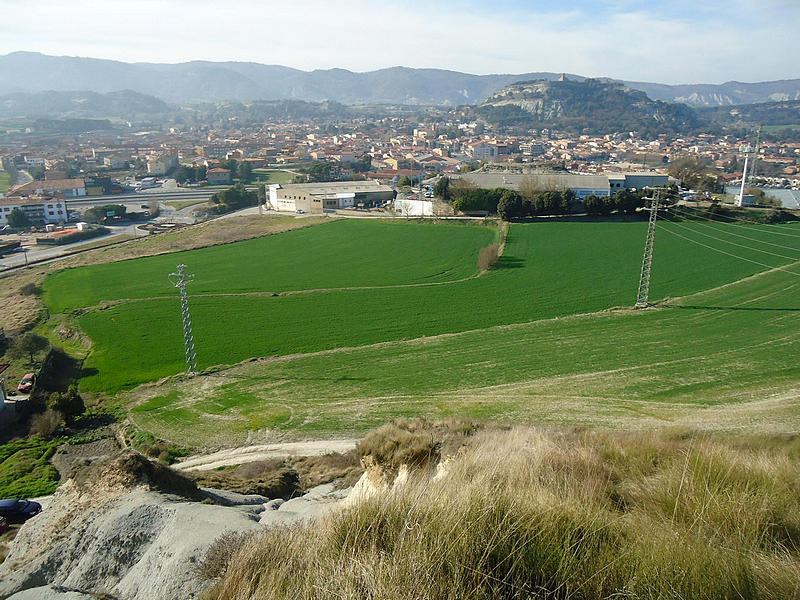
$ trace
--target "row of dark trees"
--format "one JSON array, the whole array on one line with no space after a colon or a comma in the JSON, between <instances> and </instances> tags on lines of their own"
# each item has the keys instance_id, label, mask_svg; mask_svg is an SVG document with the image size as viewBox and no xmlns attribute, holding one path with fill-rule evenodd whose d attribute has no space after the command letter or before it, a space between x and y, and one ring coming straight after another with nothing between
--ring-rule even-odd
<instances>
[{"instance_id":1,"label":"row of dark trees","mask_svg":"<svg viewBox=\"0 0 800 600\"><path fill-rule=\"evenodd\" d=\"M221 162L220 167L231 171L233 177L237 177L241 183L251 183L255 176L251 163L244 161L240 162L234 159L228 159ZM196 183L207 179L207 168L204 166L198 166L194 167L183 165L175 170L172 175L180 185L187 182Z\"/></svg>"},{"instance_id":2,"label":"row of dark trees","mask_svg":"<svg viewBox=\"0 0 800 600\"><path fill-rule=\"evenodd\" d=\"M541 191L528 198L523 198L520 193L510 190L505 190L499 201L497 208L497 213L502 219L507 221L513 219L531 217L541 215L563 215L570 214L577 201L575 194L570 189L559 191Z\"/></svg>"},{"instance_id":3,"label":"row of dark trees","mask_svg":"<svg viewBox=\"0 0 800 600\"><path fill-rule=\"evenodd\" d=\"M197 166L193 167L184 165L179 166L173 174L173 176L178 184L183 184L187 182L196 183L206 179L207 175L207 168L204 166Z\"/></svg>"},{"instance_id":4,"label":"row of dark trees","mask_svg":"<svg viewBox=\"0 0 800 600\"><path fill-rule=\"evenodd\" d=\"M571 213L577 201L574 193L570 190L537 192L530 197L525 198L518 192L504 188L487 189L474 188L457 190L453 193L452 204L455 210L467 213L478 213L497 214L505 220L542 215L565 215Z\"/></svg>"},{"instance_id":5,"label":"row of dark trees","mask_svg":"<svg viewBox=\"0 0 800 600\"><path fill-rule=\"evenodd\" d=\"M591 216L604 216L609 215L614 212L631 215L635 213L638 209L644 206L644 199L648 194L644 191L619 190L612 196L602 196L590 195L585 197L583 201L584 211Z\"/></svg>"},{"instance_id":6,"label":"row of dark trees","mask_svg":"<svg viewBox=\"0 0 800 600\"><path fill-rule=\"evenodd\" d=\"M217 214L222 214L244 208L258 205L265 196L264 186L260 186L259 190L249 191L242 183L238 183L231 187L216 193L211 198L211 202L215 205L213 209Z\"/></svg>"}]
</instances>

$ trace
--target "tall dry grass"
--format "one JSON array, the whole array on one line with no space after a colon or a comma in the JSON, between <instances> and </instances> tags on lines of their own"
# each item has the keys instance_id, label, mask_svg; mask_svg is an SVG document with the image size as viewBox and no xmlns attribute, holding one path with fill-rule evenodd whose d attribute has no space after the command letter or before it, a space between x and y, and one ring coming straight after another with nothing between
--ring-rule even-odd
<instances>
[{"instance_id":1,"label":"tall dry grass","mask_svg":"<svg viewBox=\"0 0 800 600\"><path fill-rule=\"evenodd\" d=\"M800 467L790 439L785 443L735 442L683 434L618 434L597 431L516 429L508 431L482 430L463 437L465 447L444 477L432 479L424 469L406 485L334 514L310 526L270 530L255 535L243 544L208 597L222 600L295 598L340 599L647 598L800 598ZM374 447L387 448L386 429ZM411 437L419 442L424 433L418 427Z\"/></svg>"}]
</instances>

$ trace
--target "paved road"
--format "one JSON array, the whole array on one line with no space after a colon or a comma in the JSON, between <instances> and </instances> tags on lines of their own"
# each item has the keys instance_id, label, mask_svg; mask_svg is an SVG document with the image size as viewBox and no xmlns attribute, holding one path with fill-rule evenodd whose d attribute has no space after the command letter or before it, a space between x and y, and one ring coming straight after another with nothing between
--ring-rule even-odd
<instances>
[{"instance_id":1,"label":"paved road","mask_svg":"<svg viewBox=\"0 0 800 600\"><path fill-rule=\"evenodd\" d=\"M56 247L39 247L35 245L26 246L26 242L23 242L23 247L28 247L27 258L28 262L43 260L57 260L66 254L80 249L81 245L91 244L99 240L108 240L126 234L144 236L144 232L135 228L139 223L119 226L105 225L113 231L110 235ZM168 222L192 224L198 221L190 212L193 207L188 207L179 211L169 208L162 204L161 208L165 211L163 215L149 222ZM23 251L0 257L0 273L9 269L21 267L26 264L26 257ZM226 218L243 215L255 215L259 213L258 207L250 207L215 218ZM278 214L272 210L269 214Z\"/></svg>"},{"instance_id":2,"label":"paved road","mask_svg":"<svg viewBox=\"0 0 800 600\"><path fill-rule=\"evenodd\" d=\"M47 246L27 245L23 241L23 247L28 248L28 252L17 252L1 257L0 258L0 271L25 265L26 261L31 262L45 260L59 257L65 254L80 248L80 246L93 243L99 240L109 240L122 235L146 235L142 232L135 229L136 225L115 226L107 226L112 232L107 235L60 246Z\"/></svg>"},{"instance_id":3,"label":"paved road","mask_svg":"<svg viewBox=\"0 0 800 600\"><path fill-rule=\"evenodd\" d=\"M146 204L152 200L157 200L161 202L170 201L179 201L199 199L207 199L218 190L192 191L174 191L160 192L155 190L146 192L88 197L82 197L79 199L67 199L66 201L68 208L85 208L98 205L109 204L132 204L136 205L137 209L140 204Z\"/></svg>"}]
</instances>

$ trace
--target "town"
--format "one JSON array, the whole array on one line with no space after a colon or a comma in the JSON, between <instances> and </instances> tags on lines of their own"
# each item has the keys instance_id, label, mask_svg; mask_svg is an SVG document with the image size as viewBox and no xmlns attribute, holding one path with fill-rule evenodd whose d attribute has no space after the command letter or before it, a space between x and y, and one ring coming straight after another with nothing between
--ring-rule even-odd
<instances>
[{"instance_id":1,"label":"town","mask_svg":"<svg viewBox=\"0 0 800 600\"><path fill-rule=\"evenodd\" d=\"M103 198L97 204L114 204L112 196L129 201L133 194L149 191L200 191L240 182L247 185L305 183L373 181L398 190L400 201L433 201L432 187L421 188L422 183L441 176L457 178L468 172L522 174L574 174L571 185L581 199L588 191L596 195L611 195L620 184L613 182L617 174L667 174L697 194L721 193L741 181L745 147L755 144L755 131L750 139L729 135L659 136L648 140L631 131L599 136L573 135L543 128L513 135L479 121L458 119L453 111L436 110L438 119L417 119L409 116L387 117L365 122L364 118L321 124L312 119L269 122L239 128L235 121L207 126L137 130L134 126L66 134L40 133L34 128L7 131L0 136L0 153L7 183L0 218L0 227L14 208L24 208L35 224L60 224L80 220L80 210L66 208L77 199L85 210L93 196ZM760 140L750 163L750 184L779 190L786 208L797 208L800 183L800 142ZM389 206L383 192L379 202L329 203L326 208ZM681 170L681 160L689 157L704 168L704 178ZM272 209L298 211L294 203L271 201ZM415 209L415 214L433 214L432 202L431 207ZM494 177L492 187L503 187L503 177ZM594 175L591 185L579 177ZM348 192L356 189L353 185L340 188Z\"/></svg>"}]
</instances>

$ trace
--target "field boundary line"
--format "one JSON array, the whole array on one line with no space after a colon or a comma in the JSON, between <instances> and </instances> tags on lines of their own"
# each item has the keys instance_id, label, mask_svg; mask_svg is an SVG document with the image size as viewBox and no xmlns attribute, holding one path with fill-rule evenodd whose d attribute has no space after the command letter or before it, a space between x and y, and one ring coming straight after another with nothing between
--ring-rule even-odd
<instances>
[{"instance_id":1,"label":"field boundary line","mask_svg":"<svg viewBox=\"0 0 800 600\"><path fill-rule=\"evenodd\" d=\"M382 285L383 286L356 286L321 288L313 288L301 290L287 290L279 292L273 291L238 292L228 292L189 294L189 298L242 297L283 297L296 295L320 293L399 289L448 285L463 283L480 277L491 270L479 271L469 276L448 281ZM92 306L76 308L69 312L79 311L83 314L107 309L107 308L123 304L156 300L170 300L178 297L174 295L167 296L153 296L141 298L124 298L104 301ZM498 251L498 256L502 256L503 244Z\"/></svg>"}]
</instances>

